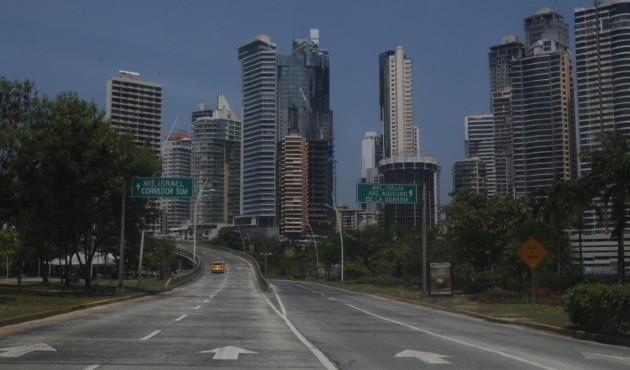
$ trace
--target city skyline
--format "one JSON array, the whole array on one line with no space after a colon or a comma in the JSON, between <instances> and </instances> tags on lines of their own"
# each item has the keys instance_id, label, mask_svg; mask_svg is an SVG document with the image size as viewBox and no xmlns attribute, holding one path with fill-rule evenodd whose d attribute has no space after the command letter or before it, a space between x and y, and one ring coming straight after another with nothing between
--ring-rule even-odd
<instances>
[{"instance_id":1,"label":"city skyline","mask_svg":"<svg viewBox=\"0 0 630 370\"><path fill-rule=\"evenodd\" d=\"M590 7L593 1L480 1L473 4L465 1L418 2L392 1L351 1L340 3L325 0L316 6L303 1L279 1L273 6L251 1L171 2L82 2L8 1L0 18L0 47L14 52L3 54L0 73L10 79L34 81L39 91L50 96L71 90L105 108L104 82L119 70L139 72L144 80L157 82L164 85L163 137L177 118L174 130L182 129L191 132L189 116L198 104L223 92L234 107L240 107L240 69L235 46L260 34L268 34L278 46L278 54L288 55L292 39L307 37L308 29L318 28L323 45L330 51L331 69L331 108L335 113L335 159L337 163L337 201L353 204L355 187L361 176L361 139L367 131L383 132L379 117L378 84L378 54L401 44L407 56L414 61L414 124L420 128L422 155L436 155L442 166L441 192L444 202L452 189L451 168L454 161L464 158L464 117L489 112L487 60L489 48L499 43L503 35L514 34L523 42L523 19L535 14L538 9L548 7L565 16L573 36L573 6ZM107 29L109 24L116 24L116 29ZM242 120L240 108L235 112ZM372 27L377 22L383 27Z\"/></svg>"}]
</instances>

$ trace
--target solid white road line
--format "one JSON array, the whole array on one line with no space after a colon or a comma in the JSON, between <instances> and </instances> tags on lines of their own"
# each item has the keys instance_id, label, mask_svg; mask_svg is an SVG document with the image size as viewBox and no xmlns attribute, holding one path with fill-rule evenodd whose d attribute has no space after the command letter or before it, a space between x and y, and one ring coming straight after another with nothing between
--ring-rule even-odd
<instances>
[{"instance_id":1,"label":"solid white road line","mask_svg":"<svg viewBox=\"0 0 630 370\"><path fill-rule=\"evenodd\" d=\"M305 337L301 334L288 318L284 307L276 291L274 290L275 297L278 303L281 308L282 312L278 311L278 310L269 300L264 294L262 295L270 307L275 311L278 316L282 318L293 333L316 357L325 368L329 370L338 370L331 361L314 345Z\"/></svg>"},{"instance_id":2,"label":"solid white road line","mask_svg":"<svg viewBox=\"0 0 630 370\"><path fill-rule=\"evenodd\" d=\"M505 357L531 365L538 368L549 370L555 370L555 368L548 367L532 361L497 350L485 347L461 340L439 334L391 319L370 312L350 304L346 304L350 307L356 310L385 321L406 327L410 329L453 342L499 355Z\"/></svg>"}]
</instances>

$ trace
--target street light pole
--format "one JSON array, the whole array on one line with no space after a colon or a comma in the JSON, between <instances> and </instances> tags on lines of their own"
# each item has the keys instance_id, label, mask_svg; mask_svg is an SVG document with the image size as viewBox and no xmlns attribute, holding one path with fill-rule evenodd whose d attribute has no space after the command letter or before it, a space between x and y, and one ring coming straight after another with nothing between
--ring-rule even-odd
<instances>
[{"instance_id":1,"label":"street light pole","mask_svg":"<svg viewBox=\"0 0 630 370\"><path fill-rule=\"evenodd\" d=\"M241 239L242 243L243 253L246 253L245 249L244 240L242 234L240 230L240 226L236 225L237 226L237 230Z\"/></svg>"},{"instance_id":2,"label":"street light pole","mask_svg":"<svg viewBox=\"0 0 630 370\"><path fill-rule=\"evenodd\" d=\"M312 228L309 221L307 219L307 224L310 230L311 234L315 249L316 255L316 268L317 270L319 266L318 251L316 240L315 240Z\"/></svg>"},{"instance_id":3,"label":"street light pole","mask_svg":"<svg viewBox=\"0 0 630 370\"><path fill-rule=\"evenodd\" d=\"M198 204L205 186L208 181L208 179L206 179L202 186L198 191L194 207L194 212L193 239L193 270L196 266L196 252L197 232L197 222L198 208Z\"/></svg>"},{"instance_id":4,"label":"street light pole","mask_svg":"<svg viewBox=\"0 0 630 370\"><path fill-rule=\"evenodd\" d=\"M343 282L344 280L344 254L343 237L341 224L341 220L339 218L339 214L336 205L331 206L327 204L322 204L325 206L329 208L334 209L336 216L336 221L338 225L340 235L341 251L341 262L340 281ZM333 195L333 199L334 201L334 197Z\"/></svg>"}]
</instances>

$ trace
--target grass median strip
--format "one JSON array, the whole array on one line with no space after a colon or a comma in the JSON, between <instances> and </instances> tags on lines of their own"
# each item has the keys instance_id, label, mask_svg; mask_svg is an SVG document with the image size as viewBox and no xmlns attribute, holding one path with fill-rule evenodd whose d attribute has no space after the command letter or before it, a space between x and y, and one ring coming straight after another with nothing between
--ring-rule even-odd
<instances>
[{"instance_id":1,"label":"grass median strip","mask_svg":"<svg viewBox=\"0 0 630 370\"><path fill-rule=\"evenodd\" d=\"M123 293L116 293L116 283L108 280L94 280L92 290L86 291L80 283L73 283L69 286L63 285L57 280L44 284L40 281L24 281L20 291L13 280L0 281L0 322L22 317L78 307L112 299L123 296L141 296L158 292L164 290L164 280L154 280L148 279L143 281L140 289L136 288L138 280L128 280L124 281L125 289Z\"/></svg>"}]
</instances>

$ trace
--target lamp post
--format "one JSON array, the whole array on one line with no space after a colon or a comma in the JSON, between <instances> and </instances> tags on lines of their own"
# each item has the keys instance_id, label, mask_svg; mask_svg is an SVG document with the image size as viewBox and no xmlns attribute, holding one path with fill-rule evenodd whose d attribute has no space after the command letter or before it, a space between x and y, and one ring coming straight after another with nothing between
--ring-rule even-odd
<instances>
[{"instance_id":1,"label":"lamp post","mask_svg":"<svg viewBox=\"0 0 630 370\"><path fill-rule=\"evenodd\" d=\"M244 240L242 234L240 230L240 226L236 225L237 226L237 230L241 239L242 243L243 253L246 253L245 249Z\"/></svg>"},{"instance_id":2,"label":"lamp post","mask_svg":"<svg viewBox=\"0 0 630 370\"><path fill-rule=\"evenodd\" d=\"M336 217L336 221L338 225L340 235L341 251L341 266L340 277L340 281L344 282L344 254L343 237L341 224L341 220L339 218L339 214L336 205L331 206L327 204L322 204L325 206L329 208L334 209Z\"/></svg>"},{"instance_id":3,"label":"lamp post","mask_svg":"<svg viewBox=\"0 0 630 370\"><path fill-rule=\"evenodd\" d=\"M208 179L206 179L203 184L201 188L198 191L194 207L193 236L193 268L195 267L196 263L196 252L197 230L197 223L198 209L198 205L206 184L208 181ZM211 189L208 190L212 191L216 191L217 190Z\"/></svg>"},{"instance_id":4,"label":"lamp post","mask_svg":"<svg viewBox=\"0 0 630 370\"><path fill-rule=\"evenodd\" d=\"M259 253L262 254L264 257L264 275L266 278L267 274L267 256L274 254L272 253L267 253L267 244L263 242L264 249L264 253Z\"/></svg>"},{"instance_id":5,"label":"lamp post","mask_svg":"<svg viewBox=\"0 0 630 370\"><path fill-rule=\"evenodd\" d=\"M316 269L320 268L319 267L318 250L316 241L314 237L313 231L309 221L307 220L307 224L310 230L312 239L314 244L316 255Z\"/></svg>"}]
</instances>

